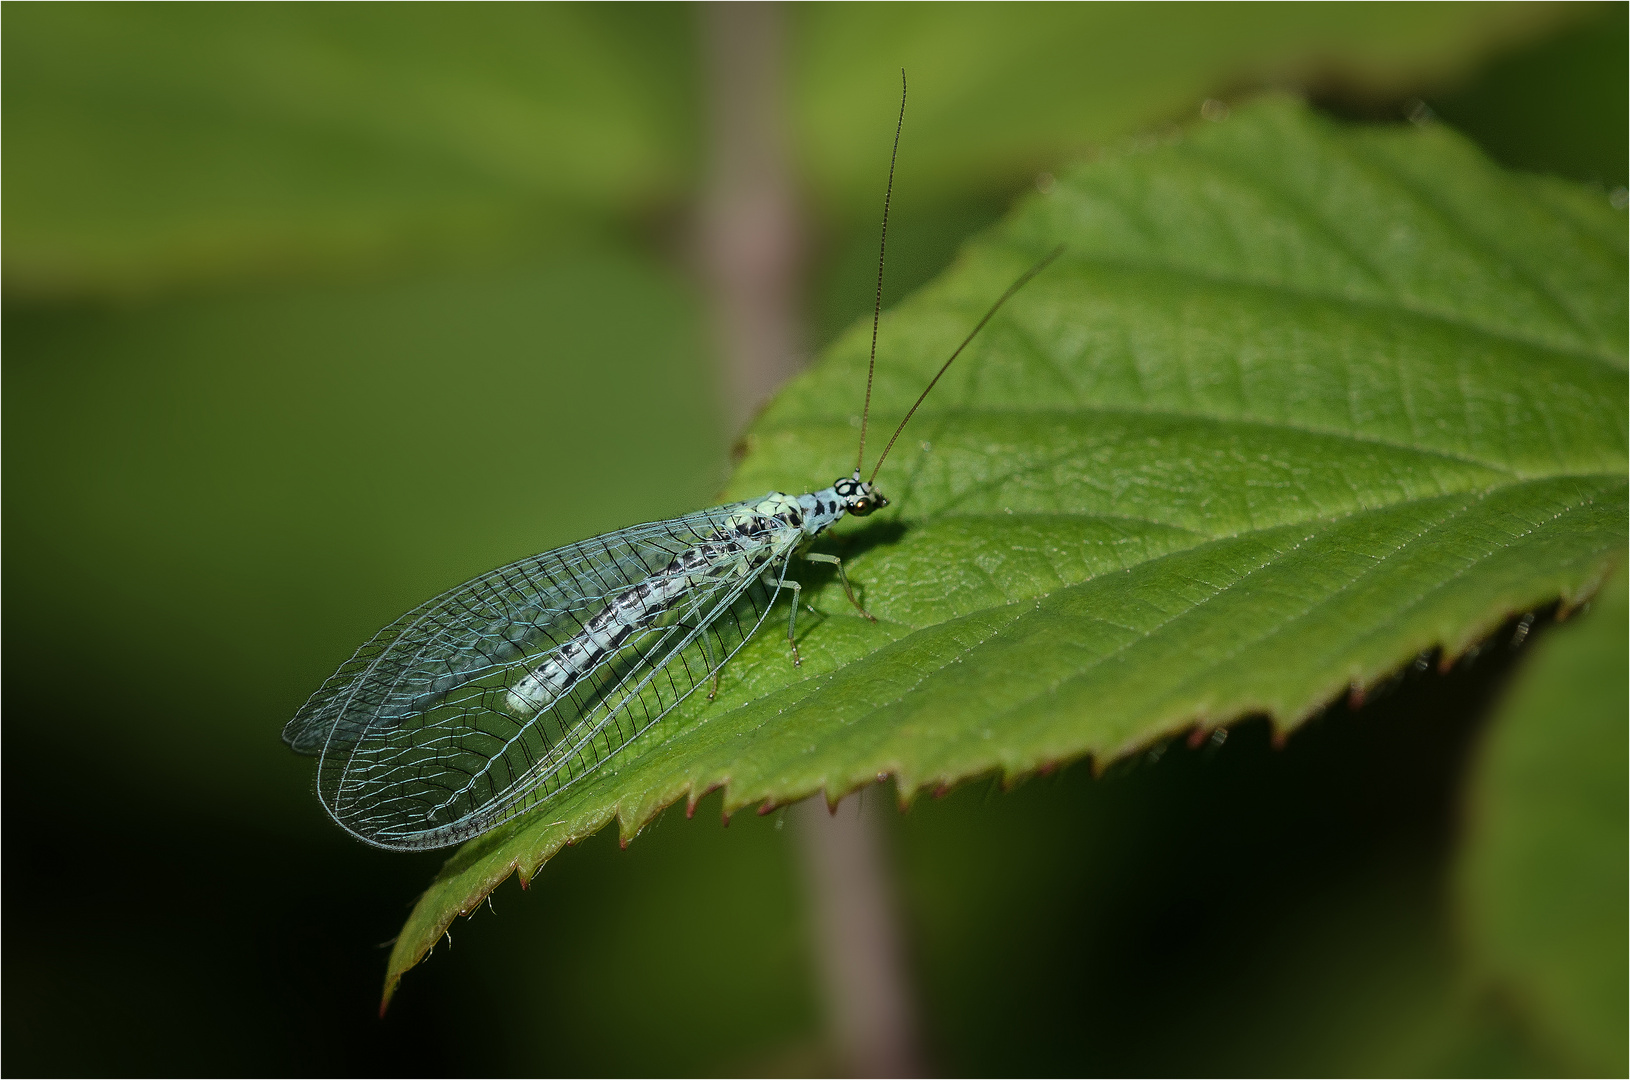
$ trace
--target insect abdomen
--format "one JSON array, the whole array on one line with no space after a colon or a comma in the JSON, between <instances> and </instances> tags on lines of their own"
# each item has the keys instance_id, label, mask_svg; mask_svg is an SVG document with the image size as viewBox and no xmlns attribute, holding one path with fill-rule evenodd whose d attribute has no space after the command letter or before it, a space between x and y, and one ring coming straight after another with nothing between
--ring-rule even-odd
<instances>
[{"instance_id":1,"label":"insect abdomen","mask_svg":"<svg viewBox=\"0 0 1630 1080\"><path fill-rule=\"evenodd\" d=\"M701 581L734 571L744 575L755 571L772 557L773 546L764 542L764 535L779 522L758 519L737 523L677 555L667 566L616 597L584 624L583 629L511 688L504 699L507 711L527 720L554 702L566 689L616 651L636 633L656 623Z\"/></svg>"}]
</instances>

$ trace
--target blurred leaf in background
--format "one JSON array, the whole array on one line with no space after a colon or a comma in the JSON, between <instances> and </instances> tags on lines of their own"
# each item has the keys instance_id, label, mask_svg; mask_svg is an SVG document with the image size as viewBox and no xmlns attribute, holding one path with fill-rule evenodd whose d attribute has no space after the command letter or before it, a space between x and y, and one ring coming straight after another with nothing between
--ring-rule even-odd
<instances>
[{"instance_id":1,"label":"blurred leaf in background","mask_svg":"<svg viewBox=\"0 0 1630 1080\"><path fill-rule=\"evenodd\" d=\"M1613 4L1585 10L1583 19L1563 26L1560 32L1535 47L1507 54L1489 63L1476 82L1449 87L1428 97L1429 106L1450 124L1480 140L1490 154L1510 167L1554 174L1611 189L1626 185L1630 147L1619 135L1630 125L1630 105L1623 90L1625 5Z\"/></svg>"},{"instance_id":2,"label":"blurred leaf in background","mask_svg":"<svg viewBox=\"0 0 1630 1080\"><path fill-rule=\"evenodd\" d=\"M614 1072L820 1071L819 1029L791 856L773 819L718 828L663 818L629 855L599 836L455 931L381 1025L372 1019L387 940L437 862L367 852L337 835L275 733L300 700L369 632L436 589L515 556L711 501L725 474L710 336L684 252L704 154L694 13L680 7L15 6L6 8L5 62L6 844L5 1065L13 1071ZM930 1032L946 1071L1011 1069L1016 1044L1033 1072L1202 1060L1209 1071L1263 1067L1264 1047L1303 1069L1384 1068L1352 1055L1379 1008L1436 1047L1441 1030L1388 1003L1402 980L1446 1016L1455 969L1441 903L1458 755L1506 661L1485 658L1465 678L1405 680L1390 711L1336 712L1277 752L1245 735L1099 781L1071 772L1005 797L967 789L894 823ZM789 15L793 129L822 251L811 271L811 343L822 344L866 310L897 69L914 75L888 294L897 298L932 276L1042 168L1196 113L1201 99L1284 82L1339 110L1396 117L1420 97L1511 165L1623 185L1624 5L1563 6L800 8ZM1513 93L1549 108L1507 109ZM1330 994L1301 992L1322 971Z\"/></svg>"},{"instance_id":3,"label":"blurred leaf in background","mask_svg":"<svg viewBox=\"0 0 1630 1080\"><path fill-rule=\"evenodd\" d=\"M22 7L7 13L5 118L9 150L5 286L8 298L126 294L268 272L329 278L346 269L381 268L476 251L523 252L624 219L675 207L688 192L698 160L696 74L689 13L679 7L406 5L378 10L366 7L93 5L78 7Z\"/></svg>"},{"instance_id":4,"label":"blurred leaf in background","mask_svg":"<svg viewBox=\"0 0 1630 1080\"><path fill-rule=\"evenodd\" d=\"M909 190L919 210L991 190L1004 190L1068 159L1155 123L1188 119L1196 102L1232 87L1340 86L1371 98L1393 99L1426 86L1452 86L1493 49L1569 19L1569 11L1545 5L1460 4L1308 5L1174 3L1156 8L1122 4L1028 5L973 3L944 7L909 4L817 5L797 9L795 57L797 116L805 172L820 204L871 216L875 210L880 163L874 139L857 137L855 117L889 116L886 73L904 67L924 90L910 112Z\"/></svg>"},{"instance_id":5,"label":"blurred leaf in background","mask_svg":"<svg viewBox=\"0 0 1630 1080\"><path fill-rule=\"evenodd\" d=\"M1630 740L1625 660L1630 648L1625 576L1622 569L1584 616L1541 641L1494 720L1473 772L1466 848L1460 862L1457 884L1472 961L1498 1003L1514 1010L1531 1033L1570 1074L1611 1075L1626 1072L1627 956L1630 909L1624 884L1630 875L1630 832L1624 815L1630 790L1624 767Z\"/></svg>"}]
</instances>

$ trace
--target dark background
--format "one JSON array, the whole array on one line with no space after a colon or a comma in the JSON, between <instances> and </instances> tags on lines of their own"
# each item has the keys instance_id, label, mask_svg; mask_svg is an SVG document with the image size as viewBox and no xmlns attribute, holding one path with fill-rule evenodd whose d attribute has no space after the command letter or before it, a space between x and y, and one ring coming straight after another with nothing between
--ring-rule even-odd
<instances>
[{"instance_id":1,"label":"dark background","mask_svg":"<svg viewBox=\"0 0 1630 1080\"><path fill-rule=\"evenodd\" d=\"M800 1073L828 1068L797 857L782 818L668 813L625 852L606 834L558 856L524 894L512 881L406 980L385 1020L374 1017L388 942L441 860L366 850L329 823L312 793L311 766L277 741L280 724L358 641L431 592L522 554L708 503L726 475L730 440L692 229L706 176L702 54L694 8L99 7L5 8L4 1068L11 1073ZM1357 711L1337 705L1275 750L1263 722L1242 723L1222 745L1174 746L1093 776L1081 766L1006 791L978 782L887 819L896 884L931 1066L946 1073L1547 1071L1545 1059L1497 1009L1465 1003L1445 893L1465 754L1518 651L1501 639L1448 674L1413 673ZM891 298L928 279L1045 167L1195 115L1202 100L1288 86L1340 117L1398 122L1424 105L1505 163L1622 192L1626 179L1626 6L1578 7L1251 7L791 10L785 15L789 126L804 198L806 346L813 351L865 311L898 66L914 73L891 249Z\"/></svg>"}]
</instances>

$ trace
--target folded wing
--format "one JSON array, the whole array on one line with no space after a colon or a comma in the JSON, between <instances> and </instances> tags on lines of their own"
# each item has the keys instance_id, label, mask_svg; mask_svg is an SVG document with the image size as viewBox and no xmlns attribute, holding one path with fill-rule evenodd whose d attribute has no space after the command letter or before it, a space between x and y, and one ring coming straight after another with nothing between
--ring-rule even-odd
<instances>
[{"instance_id":1,"label":"folded wing","mask_svg":"<svg viewBox=\"0 0 1630 1080\"><path fill-rule=\"evenodd\" d=\"M319 755L318 794L340 825L371 844L392 848L432 848L457 843L486 831L586 775L658 720L707 678L753 633L779 588L762 584L757 571L696 576L658 609L648 605L637 625L612 638L598 630L609 609L635 610L635 592L684 554L716 537L749 503L739 503L638 526L531 557L478 577L409 612L376 634L311 697L282 733L292 749ZM615 640L616 648L596 650L585 662L582 647L591 640ZM546 697L533 690L541 672L552 680ZM767 561L772 540L750 553ZM517 708L517 702L536 702L537 710Z\"/></svg>"}]
</instances>

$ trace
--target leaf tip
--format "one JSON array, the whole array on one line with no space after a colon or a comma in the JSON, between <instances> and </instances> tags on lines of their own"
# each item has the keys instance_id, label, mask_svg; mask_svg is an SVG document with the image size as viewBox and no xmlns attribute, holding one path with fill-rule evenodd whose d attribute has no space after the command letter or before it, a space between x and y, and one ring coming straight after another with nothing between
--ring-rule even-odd
<instances>
[{"instance_id":1,"label":"leaf tip","mask_svg":"<svg viewBox=\"0 0 1630 1080\"><path fill-rule=\"evenodd\" d=\"M693 819L697 808L702 801L714 792L720 790L724 785L721 781L699 786L693 783L688 788L686 814L687 819Z\"/></svg>"}]
</instances>

